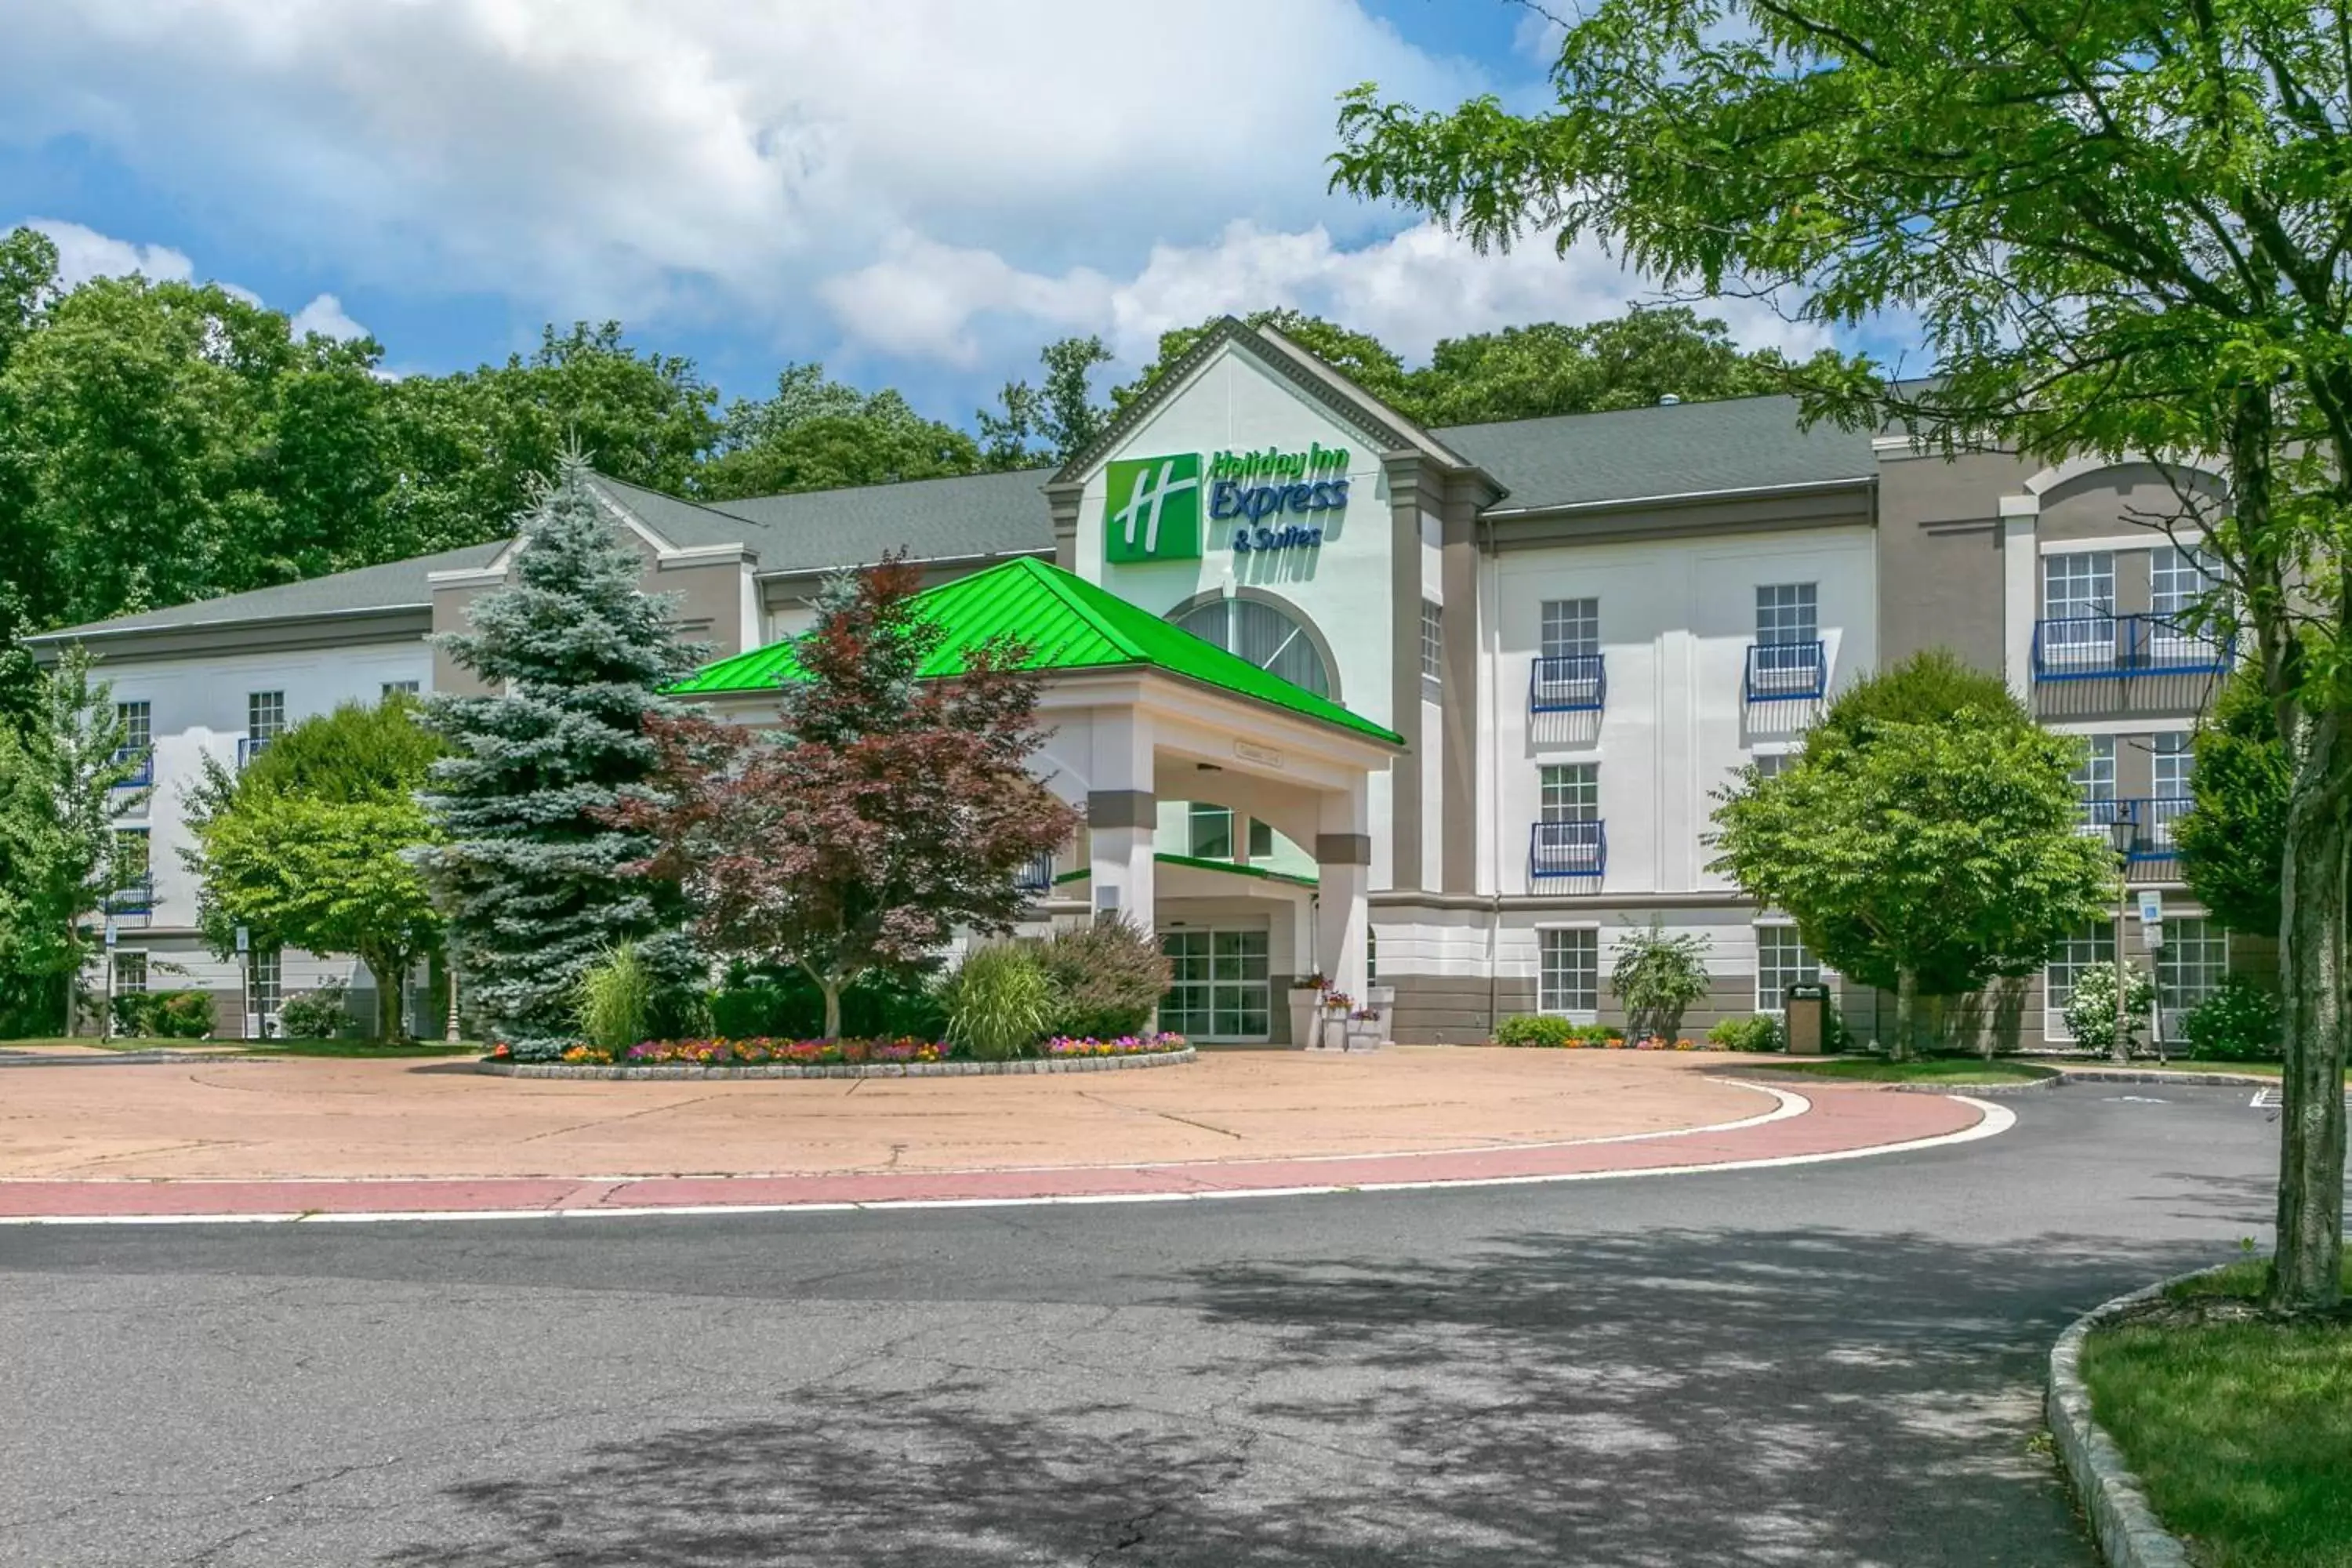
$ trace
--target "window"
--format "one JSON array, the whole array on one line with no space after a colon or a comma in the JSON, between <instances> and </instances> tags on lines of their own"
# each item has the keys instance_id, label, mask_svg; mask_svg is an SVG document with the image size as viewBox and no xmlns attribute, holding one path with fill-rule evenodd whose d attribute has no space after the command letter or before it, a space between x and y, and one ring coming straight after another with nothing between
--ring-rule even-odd
<instances>
[{"instance_id":1,"label":"window","mask_svg":"<svg viewBox=\"0 0 2352 1568\"><path fill-rule=\"evenodd\" d=\"M1229 860L1234 855L1233 814L1225 807L1197 802L1190 804L1188 825L1188 854L1198 858Z\"/></svg>"},{"instance_id":2,"label":"window","mask_svg":"<svg viewBox=\"0 0 2352 1568\"><path fill-rule=\"evenodd\" d=\"M2163 1033L2167 1040L2183 1037L2182 1021L2187 1012L2210 996L2219 986L2228 968L2227 932L2217 923L2205 918L2167 921L2164 946L2156 952L2156 973Z\"/></svg>"},{"instance_id":3,"label":"window","mask_svg":"<svg viewBox=\"0 0 2352 1568\"><path fill-rule=\"evenodd\" d=\"M2110 734L2081 737L2086 747L2085 759L2072 775L2082 805L2081 820L2086 829L2104 829L2114 818L2116 794L2116 738Z\"/></svg>"},{"instance_id":4,"label":"window","mask_svg":"<svg viewBox=\"0 0 2352 1568\"><path fill-rule=\"evenodd\" d=\"M1247 834L1248 853L1251 859L1264 859L1274 854L1274 835L1270 824L1252 817L1249 821Z\"/></svg>"},{"instance_id":5,"label":"window","mask_svg":"<svg viewBox=\"0 0 2352 1568\"><path fill-rule=\"evenodd\" d=\"M1786 752L1757 752L1751 760L1759 779L1777 777L1785 771L1793 759L1794 753Z\"/></svg>"},{"instance_id":6,"label":"window","mask_svg":"<svg viewBox=\"0 0 2352 1568\"><path fill-rule=\"evenodd\" d=\"M1378 947L1376 932L1368 924L1366 939L1366 974L1368 985L1377 984L1378 969Z\"/></svg>"},{"instance_id":7,"label":"window","mask_svg":"<svg viewBox=\"0 0 2352 1568\"><path fill-rule=\"evenodd\" d=\"M144 882L151 868L150 849L150 830L144 827L115 828L113 836L113 869L116 887L127 889L135 889Z\"/></svg>"},{"instance_id":8,"label":"window","mask_svg":"<svg viewBox=\"0 0 2352 1568\"><path fill-rule=\"evenodd\" d=\"M2093 963L2113 963L2116 952L2115 933L2112 927L2104 923L2080 928L2068 936L2045 967L2045 1036L2063 1040L2071 1038L2064 1025L2063 1011L2077 975Z\"/></svg>"},{"instance_id":9,"label":"window","mask_svg":"<svg viewBox=\"0 0 2352 1568\"><path fill-rule=\"evenodd\" d=\"M2219 585L2218 562L2201 547L2162 546L2150 552L2151 612L2158 616L2168 618L2184 615L2197 606L2205 595Z\"/></svg>"},{"instance_id":10,"label":"window","mask_svg":"<svg viewBox=\"0 0 2352 1568\"><path fill-rule=\"evenodd\" d=\"M120 755L133 755L145 752L152 745L152 705L147 700L117 702L116 712L123 730L123 740Z\"/></svg>"},{"instance_id":11,"label":"window","mask_svg":"<svg viewBox=\"0 0 2352 1568\"><path fill-rule=\"evenodd\" d=\"M280 954L275 951L264 952L257 951L250 953L247 960L247 1013L261 1018L272 1018L278 1010L280 999Z\"/></svg>"},{"instance_id":12,"label":"window","mask_svg":"<svg viewBox=\"0 0 2352 1568\"><path fill-rule=\"evenodd\" d=\"M1234 597L1203 604L1175 618L1175 625L1319 696L1332 696L1331 681L1320 652L1301 624L1280 608L1259 600Z\"/></svg>"},{"instance_id":13,"label":"window","mask_svg":"<svg viewBox=\"0 0 2352 1568\"><path fill-rule=\"evenodd\" d=\"M257 755L285 729L285 706L283 691L251 692L248 697L247 756Z\"/></svg>"},{"instance_id":14,"label":"window","mask_svg":"<svg viewBox=\"0 0 2352 1568\"><path fill-rule=\"evenodd\" d=\"M383 682L380 697L388 699L396 695L415 696L421 693L421 682L414 679Z\"/></svg>"},{"instance_id":15,"label":"window","mask_svg":"<svg viewBox=\"0 0 2352 1568\"><path fill-rule=\"evenodd\" d=\"M2187 731L2168 731L2155 734L2151 743L2152 795L2158 800L2184 800L2191 795L2191 774L2193 761L2190 734Z\"/></svg>"},{"instance_id":16,"label":"window","mask_svg":"<svg viewBox=\"0 0 2352 1568\"><path fill-rule=\"evenodd\" d=\"M1266 930L1192 929L1163 931L1160 946L1171 965L1171 984L1160 1006L1161 1027L1194 1037L1241 1039L1265 1037L1270 1031L1269 938Z\"/></svg>"},{"instance_id":17,"label":"window","mask_svg":"<svg viewBox=\"0 0 2352 1568\"><path fill-rule=\"evenodd\" d=\"M1755 928L1758 951L1756 1008L1759 1012L1782 1012L1786 989L1790 984L1817 983L1820 977L1820 964L1805 948L1795 926L1784 924L1759 924Z\"/></svg>"},{"instance_id":18,"label":"window","mask_svg":"<svg viewBox=\"0 0 2352 1568\"><path fill-rule=\"evenodd\" d=\"M2114 556L2110 552L2084 552L2043 556L2043 616L2048 624L2040 628L2043 649L2057 657L2085 660L2109 659L2114 657L2116 631L2111 618L2115 603Z\"/></svg>"},{"instance_id":19,"label":"window","mask_svg":"<svg viewBox=\"0 0 2352 1568\"><path fill-rule=\"evenodd\" d=\"M1597 763L1550 764L1539 768L1539 820L1546 824L1599 821L1597 792Z\"/></svg>"},{"instance_id":20,"label":"window","mask_svg":"<svg viewBox=\"0 0 2352 1568\"><path fill-rule=\"evenodd\" d=\"M148 955L144 952L117 951L113 962L113 988L116 994L144 994L149 988Z\"/></svg>"},{"instance_id":21,"label":"window","mask_svg":"<svg viewBox=\"0 0 2352 1568\"><path fill-rule=\"evenodd\" d=\"M1759 585L1756 590L1757 643L1769 646L1814 642L1819 639L1817 584Z\"/></svg>"},{"instance_id":22,"label":"window","mask_svg":"<svg viewBox=\"0 0 2352 1568\"><path fill-rule=\"evenodd\" d=\"M1420 612L1421 667L1423 677L1435 681L1443 677L1443 607L1433 602L1423 599Z\"/></svg>"},{"instance_id":23,"label":"window","mask_svg":"<svg viewBox=\"0 0 2352 1568\"><path fill-rule=\"evenodd\" d=\"M1597 1008L1598 975L1598 931L1588 929L1546 930L1538 931L1539 958L1538 1010L1547 1013L1592 1012Z\"/></svg>"},{"instance_id":24,"label":"window","mask_svg":"<svg viewBox=\"0 0 2352 1568\"><path fill-rule=\"evenodd\" d=\"M1546 658L1586 658L1600 653L1597 597L1545 601L1541 605L1541 656Z\"/></svg>"}]
</instances>

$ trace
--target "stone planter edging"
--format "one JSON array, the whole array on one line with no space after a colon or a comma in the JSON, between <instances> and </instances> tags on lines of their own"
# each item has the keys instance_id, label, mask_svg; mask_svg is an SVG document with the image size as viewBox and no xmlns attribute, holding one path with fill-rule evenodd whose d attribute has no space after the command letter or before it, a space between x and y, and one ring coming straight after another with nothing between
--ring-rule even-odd
<instances>
[{"instance_id":1,"label":"stone planter edging","mask_svg":"<svg viewBox=\"0 0 2352 1568\"><path fill-rule=\"evenodd\" d=\"M478 1070L498 1076L533 1079L861 1079L995 1076L1094 1072L1168 1067L1195 1061L1196 1051L1189 1046L1178 1050L1122 1056L992 1062L963 1061L808 1065L783 1063L719 1065L697 1063L662 1063L634 1067L612 1064L482 1061L475 1063Z\"/></svg>"},{"instance_id":2,"label":"stone planter edging","mask_svg":"<svg viewBox=\"0 0 2352 1568\"><path fill-rule=\"evenodd\" d=\"M2201 1085L2278 1087L2282 1079L2248 1073L2172 1071L2168 1070L2082 1067L2060 1067L2055 1069L2070 1081L2141 1083L2190 1087Z\"/></svg>"},{"instance_id":3,"label":"stone planter edging","mask_svg":"<svg viewBox=\"0 0 2352 1568\"><path fill-rule=\"evenodd\" d=\"M2216 1270L2208 1268L2167 1279L2105 1302L2075 1321L2056 1342L2050 1357L2044 1415L2061 1459L2105 1562L2113 1568L2193 1568L2184 1543L2163 1529L2116 1443L2093 1419L2091 1397L2080 1376L2080 1354L2090 1333L2179 1283Z\"/></svg>"}]
</instances>

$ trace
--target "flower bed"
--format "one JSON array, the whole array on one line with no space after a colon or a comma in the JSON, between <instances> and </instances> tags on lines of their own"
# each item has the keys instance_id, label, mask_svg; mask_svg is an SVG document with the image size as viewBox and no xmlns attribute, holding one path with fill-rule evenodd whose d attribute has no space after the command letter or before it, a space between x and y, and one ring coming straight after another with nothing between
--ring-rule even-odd
<instances>
[{"instance_id":1,"label":"flower bed","mask_svg":"<svg viewBox=\"0 0 2352 1568\"><path fill-rule=\"evenodd\" d=\"M488 1070L534 1075L624 1077L635 1069L666 1075L740 1069L763 1076L937 1073L943 1074L1057 1070L1057 1066L1123 1065L1126 1058L1144 1066L1192 1058L1191 1048L1181 1035L1165 1033L1104 1039L1057 1037L1044 1043L1037 1056L1005 1061L979 1061L955 1044L910 1037L878 1039L706 1038L643 1042L618 1056L584 1045L574 1045L556 1061L520 1062L504 1043L494 1046L482 1063Z\"/></svg>"},{"instance_id":2,"label":"flower bed","mask_svg":"<svg viewBox=\"0 0 2352 1568\"><path fill-rule=\"evenodd\" d=\"M1575 1023L1551 1015L1518 1015L1503 1018L1496 1027L1492 1043L1507 1047L1560 1049L1658 1050L1694 1051L1704 1048L1699 1042L1686 1037L1669 1040L1656 1034L1631 1040L1615 1026Z\"/></svg>"}]
</instances>

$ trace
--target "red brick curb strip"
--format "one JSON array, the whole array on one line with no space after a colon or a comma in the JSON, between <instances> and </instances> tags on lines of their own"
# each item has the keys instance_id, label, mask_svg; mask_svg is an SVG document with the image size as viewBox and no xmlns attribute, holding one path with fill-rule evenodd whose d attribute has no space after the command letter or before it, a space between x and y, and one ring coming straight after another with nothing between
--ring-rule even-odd
<instances>
[{"instance_id":1,"label":"red brick curb strip","mask_svg":"<svg viewBox=\"0 0 2352 1568\"><path fill-rule=\"evenodd\" d=\"M1130 1165L739 1175L301 1180L0 1180L0 1223L218 1218L500 1217L1084 1201L1133 1201L1581 1180L1841 1159L1991 1136L2013 1124L2013 1113L1982 1101L1840 1089L1803 1097L1782 1090L1783 1112L1720 1126L1590 1141L1428 1152Z\"/></svg>"},{"instance_id":2,"label":"red brick curb strip","mask_svg":"<svg viewBox=\"0 0 2352 1568\"><path fill-rule=\"evenodd\" d=\"M494 1061L486 1059L475 1063L478 1071L509 1078L623 1080L901 1078L996 1076L1099 1072L1181 1065L1197 1060L1197 1052L1190 1046L1175 1050L1135 1053L1118 1056L1035 1058L988 1062L963 1060L931 1062L801 1065L785 1063L708 1064L697 1063L651 1063L640 1065Z\"/></svg>"}]
</instances>

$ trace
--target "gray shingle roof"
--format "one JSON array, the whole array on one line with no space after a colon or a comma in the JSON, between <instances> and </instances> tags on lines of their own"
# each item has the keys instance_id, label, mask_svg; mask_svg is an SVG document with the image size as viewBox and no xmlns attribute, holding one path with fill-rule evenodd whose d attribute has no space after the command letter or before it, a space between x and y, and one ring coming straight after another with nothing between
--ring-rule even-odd
<instances>
[{"instance_id":1,"label":"gray shingle roof","mask_svg":"<svg viewBox=\"0 0 2352 1568\"><path fill-rule=\"evenodd\" d=\"M499 541L106 620L40 634L26 640L38 642L146 630L431 605L428 573L486 566L507 542Z\"/></svg>"},{"instance_id":2,"label":"gray shingle roof","mask_svg":"<svg viewBox=\"0 0 2352 1568\"><path fill-rule=\"evenodd\" d=\"M744 541L756 548L763 573L800 573L871 563L891 549L904 549L917 560L946 560L989 555L1052 552L1054 542L1051 516L1042 488L1054 470L1036 468L716 502L713 510L753 525L757 534Z\"/></svg>"},{"instance_id":3,"label":"gray shingle roof","mask_svg":"<svg viewBox=\"0 0 2352 1568\"><path fill-rule=\"evenodd\" d=\"M1821 426L1801 433L1793 400L1777 395L1451 427L1429 433L1510 489L1500 512L1869 478L1876 471L1869 435ZM698 504L600 476L605 493L679 547L743 544L755 551L761 573L800 574L873 562L888 550L904 549L919 561L1050 552L1055 540L1043 487L1054 470L1035 468ZM505 545L493 542L43 634L37 641L229 622L354 613L430 604L428 573L487 565Z\"/></svg>"},{"instance_id":4,"label":"gray shingle roof","mask_svg":"<svg viewBox=\"0 0 2352 1568\"><path fill-rule=\"evenodd\" d=\"M1796 403L1786 396L1762 396L1450 427L1433 434L1508 487L1510 493L1496 510L1503 512L1601 502L1868 478L1876 472L1869 433L1843 431L1823 425L1800 432Z\"/></svg>"}]
</instances>

